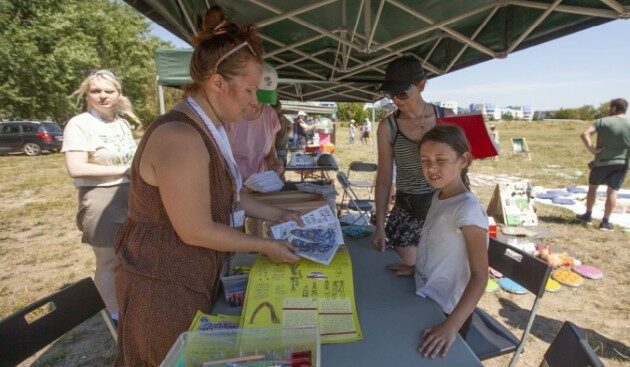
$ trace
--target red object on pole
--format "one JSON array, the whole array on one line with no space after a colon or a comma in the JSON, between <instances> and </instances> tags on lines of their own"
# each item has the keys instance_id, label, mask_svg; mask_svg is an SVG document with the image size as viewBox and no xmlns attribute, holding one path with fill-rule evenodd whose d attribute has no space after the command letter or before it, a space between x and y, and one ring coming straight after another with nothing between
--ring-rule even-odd
<instances>
[{"instance_id":1,"label":"red object on pole","mask_svg":"<svg viewBox=\"0 0 630 367\"><path fill-rule=\"evenodd\" d=\"M489 135L482 114L476 114L472 115L458 115L442 117L437 119L437 125L448 124L459 126L464 132L471 146L471 153L474 159L479 159L497 156L498 152Z\"/></svg>"}]
</instances>

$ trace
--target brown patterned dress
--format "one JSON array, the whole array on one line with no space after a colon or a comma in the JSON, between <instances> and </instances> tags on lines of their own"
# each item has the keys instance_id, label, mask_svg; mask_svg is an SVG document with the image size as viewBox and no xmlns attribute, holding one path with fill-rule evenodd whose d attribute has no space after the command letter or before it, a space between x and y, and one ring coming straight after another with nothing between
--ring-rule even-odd
<instances>
[{"instance_id":1,"label":"brown patterned dress","mask_svg":"<svg viewBox=\"0 0 630 367\"><path fill-rule=\"evenodd\" d=\"M188 329L196 311L210 312L218 295L220 270L225 258L225 253L186 244L178 236L169 220L161 199L159 189L146 183L139 175L139 163L148 138L157 127L165 123L175 121L186 123L194 127L202 137L210 157L208 171L212 206L211 215L214 222L229 225L231 213L235 206L234 183L225 160L220 153L218 146L203 123L187 103L182 102L172 111L158 118L147 131L139 145L132 166L128 218L121 227L116 237L115 248L120 260L116 280L117 294L120 310L117 366L158 366L180 334Z\"/></svg>"}]
</instances>

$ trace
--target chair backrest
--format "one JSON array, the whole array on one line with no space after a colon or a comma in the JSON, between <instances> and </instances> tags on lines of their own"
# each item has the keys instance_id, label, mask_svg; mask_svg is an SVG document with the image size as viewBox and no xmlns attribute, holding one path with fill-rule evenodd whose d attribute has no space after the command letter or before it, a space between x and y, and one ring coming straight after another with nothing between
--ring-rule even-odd
<instances>
[{"instance_id":1,"label":"chair backrest","mask_svg":"<svg viewBox=\"0 0 630 367\"><path fill-rule=\"evenodd\" d=\"M552 269L547 263L521 250L490 237L488 252L489 265L528 290L539 298L545 293L545 287Z\"/></svg>"},{"instance_id":2,"label":"chair backrest","mask_svg":"<svg viewBox=\"0 0 630 367\"><path fill-rule=\"evenodd\" d=\"M16 365L75 327L104 309L105 305L92 279L86 278L53 294L33 303L3 320L0 323L0 366Z\"/></svg>"},{"instance_id":3,"label":"chair backrest","mask_svg":"<svg viewBox=\"0 0 630 367\"><path fill-rule=\"evenodd\" d=\"M569 321L565 321L562 327L545 353L544 358L540 366L551 367L603 367L604 365L595 353L584 336L581 330L575 325Z\"/></svg>"},{"instance_id":4,"label":"chair backrest","mask_svg":"<svg viewBox=\"0 0 630 367\"><path fill-rule=\"evenodd\" d=\"M348 172L352 171L359 172L376 172L377 170L377 165L378 164L359 161L354 161L349 164Z\"/></svg>"},{"instance_id":5,"label":"chair backrest","mask_svg":"<svg viewBox=\"0 0 630 367\"><path fill-rule=\"evenodd\" d=\"M338 171L337 174L337 180L340 184L344 190L350 197L351 200L357 200L357 196L356 195L352 189L348 180L347 176L344 172Z\"/></svg>"}]
</instances>

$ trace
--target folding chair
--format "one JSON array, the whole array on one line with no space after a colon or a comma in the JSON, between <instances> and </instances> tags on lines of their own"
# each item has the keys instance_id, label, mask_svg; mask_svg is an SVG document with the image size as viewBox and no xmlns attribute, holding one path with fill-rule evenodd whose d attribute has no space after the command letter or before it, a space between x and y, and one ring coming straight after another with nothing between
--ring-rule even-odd
<instances>
[{"instance_id":1,"label":"folding chair","mask_svg":"<svg viewBox=\"0 0 630 367\"><path fill-rule=\"evenodd\" d=\"M521 250L494 239L490 238L488 253L489 265L536 295L526 327L520 340L498 321L481 309L476 308L472 316L471 327L466 338L467 343L480 360L488 359L497 356L515 352L509 365L511 367L517 363L534 320L542 297L545 291L546 284L552 269L548 264L533 256Z\"/></svg>"},{"instance_id":2,"label":"folding chair","mask_svg":"<svg viewBox=\"0 0 630 367\"><path fill-rule=\"evenodd\" d=\"M104 319L106 324L114 339L117 340L117 334L108 314L105 309L105 305L92 279L86 278L74 284L40 300L35 302L10 316L0 322L0 366L9 366L16 365L94 315L100 312Z\"/></svg>"},{"instance_id":3,"label":"folding chair","mask_svg":"<svg viewBox=\"0 0 630 367\"><path fill-rule=\"evenodd\" d=\"M566 320L562 327L547 350L539 367L604 367L604 365L593 350L584 336L582 331L574 324Z\"/></svg>"},{"instance_id":4,"label":"folding chair","mask_svg":"<svg viewBox=\"0 0 630 367\"><path fill-rule=\"evenodd\" d=\"M369 224L370 222L371 215L375 208L373 200L358 199L347 178L346 174L342 172L337 172L337 180L340 184L344 191L341 202L341 207L343 208L346 195L348 196L349 200L345 209L358 211L366 224Z\"/></svg>"},{"instance_id":5,"label":"folding chair","mask_svg":"<svg viewBox=\"0 0 630 367\"><path fill-rule=\"evenodd\" d=\"M527 160L531 160L531 153L528 147L527 143L526 138L522 137L523 138L512 138L511 141L512 146L514 155L523 155L525 156Z\"/></svg>"},{"instance_id":6,"label":"folding chair","mask_svg":"<svg viewBox=\"0 0 630 367\"><path fill-rule=\"evenodd\" d=\"M368 163L360 161L354 161L349 164L347 175L348 180L351 187L364 188L369 188L370 192L370 199L375 185L375 181L376 177L375 174L377 170L377 164L373 163ZM352 172L358 173L360 172L369 173L373 173L373 176L371 180L353 180L350 178Z\"/></svg>"}]
</instances>

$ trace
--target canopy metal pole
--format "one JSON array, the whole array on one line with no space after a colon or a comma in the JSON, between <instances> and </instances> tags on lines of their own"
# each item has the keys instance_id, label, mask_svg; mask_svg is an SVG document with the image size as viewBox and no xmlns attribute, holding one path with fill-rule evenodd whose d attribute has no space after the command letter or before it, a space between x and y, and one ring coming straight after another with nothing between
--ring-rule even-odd
<instances>
[{"instance_id":1,"label":"canopy metal pole","mask_svg":"<svg viewBox=\"0 0 630 367\"><path fill-rule=\"evenodd\" d=\"M271 18L266 19L256 23L257 26L261 28L274 23L284 20L303 13L316 9L334 2L336 2L339 0L319 0L318 2L299 8L295 9L291 11L283 12L279 13L278 15Z\"/></svg>"},{"instance_id":2,"label":"canopy metal pole","mask_svg":"<svg viewBox=\"0 0 630 367\"><path fill-rule=\"evenodd\" d=\"M518 38L509 48L507 51L508 54L514 51L526 38L530 33L548 17L561 2L563 0L557 0L547 8L534 22L534 23L529 26Z\"/></svg>"},{"instance_id":3,"label":"canopy metal pole","mask_svg":"<svg viewBox=\"0 0 630 367\"><path fill-rule=\"evenodd\" d=\"M472 16L477 14L488 10L497 5L493 2L494 3L489 4L459 15L450 19L434 24L428 27L421 28L417 31L413 32L407 34L393 39L387 42L382 44L373 51L379 51L389 47L426 33L434 30L440 28L445 27L451 24L455 23ZM390 3L397 5L400 3L389 1Z\"/></svg>"},{"instance_id":4,"label":"canopy metal pole","mask_svg":"<svg viewBox=\"0 0 630 367\"><path fill-rule=\"evenodd\" d=\"M478 35L481 32L496 13L500 7L496 6L490 13L486 18L482 24L476 30L471 37L473 41ZM452 59L450 63L444 71L448 73L454 65L461 57L466 50L467 50L469 46L468 44L464 44L463 46L456 56Z\"/></svg>"},{"instance_id":5,"label":"canopy metal pole","mask_svg":"<svg viewBox=\"0 0 630 367\"><path fill-rule=\"evenodd\" d=\"M159 105L159 109L160 115L166 114L165 113L165 106L164 95L163 86L159 84L158 85L158 91Z\"/></svg>"},{"instance_id":6,"label":"canopy metal pole","mask_svg":"<svg viewBox=\"0 0 630 367\"><path fill-rule=\"evenodd\" d=\"M621 14L613 10L610 10L584 7L567 5L558 5L554 10L557 12L561 12L606 18L617 19L621 18ZM549 5L548 3L544 3L532 1L522 0L508 0L506 5L513 5L525 7L543 9L547 9Z\"/></svg>"},{"instance_id":7,"label":"canopy metal pole","mask_svg":"<svg viewBox=\"0 0 630 367\"><path fill-rule=\"evenodd\" d=\"M439 29L450 35L454 39L460 42L470 46L492 57L495 57L495 52L489 48L480 44L456 31L448 27L444 26L439 26ZM436 24L434 20L424 15L408 6L405 5L396 0L389 0L387 1L396 6L432 26Z\"/></svg>"},{"instance_id":8,"label":"canopy metal pole","mask_svg":"<svg viewBox=\"0 0 630 367\"><path fill-rule=\"evenodd\" d=\"M376 124L375 117L375 113L374 100L372 103L372 119L370 123L370 134L372 146L372 151L373 161L377 161L375 145L376 139L376 134L372 132L375 131L375 122Z\"/></svg>"},{"instance_id":9,"label":"canopy metal pole","mask_svg":"<svg viewBox=\"0 0 630 367\"><path fill-rule=\"evenodd\" d=\"M377 11L373 26L372 25L371 31L369 35L369 38L367 38L366 45L366 51L370 52L372 44L376 29L378 26L382 12L384 6L385 0L381 0L379 7Z\"/></svg>"}]
</instances>

